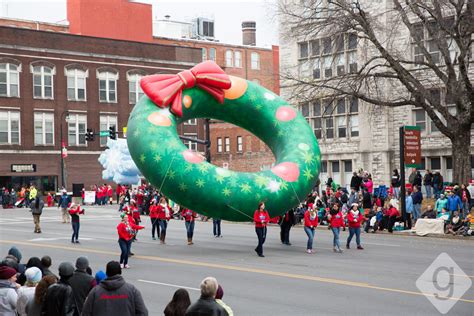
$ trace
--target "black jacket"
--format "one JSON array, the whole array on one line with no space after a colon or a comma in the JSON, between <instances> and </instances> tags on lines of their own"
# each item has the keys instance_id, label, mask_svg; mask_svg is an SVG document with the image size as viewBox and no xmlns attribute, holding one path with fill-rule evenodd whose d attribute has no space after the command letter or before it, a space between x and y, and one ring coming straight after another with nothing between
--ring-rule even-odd
<instances>
[{"instance_id":1,"label":"black jacket","mask_svg":"<svg viewBox=\"0 0 474 316\"><path fill-rule=\"evenodd\" d=\"M195 303L189 306L186 312L185 316L229 316L226 310L222 307L212 298L206 298L200 297Z\"/></svg>"},{"instance_id":2,"label":"black jacket","mask_svg":"<svg viewBox=\"0 0 474 316\"><path fill-rule=\"evenodd\" d=\"M148 312L140 292L135 286L126 282L121 275L115 275L104 280L98 285L91 290L83 306L82 316L127 316L142 315L147 316Z\"/></svg>"},{"instance_id":3,"label":"black jacket","mask_svg":"<svg viewBox=\"0 0 474 316\"><path fill-rule=\"evenodd\" d=\"M364 192L363 194L362 205L364 209L368 209L372 208L372 205L371 196L368 192Z\"/></svg>"},{"instance_id":4,"label":"black jacket","mask_svg":"<svg viewBox=\"0 0 474 316\"><path fill-rule=\"evenodd\" d=\"M62 279L60 282L52 285L48 288L45 301L43 305L43 315L68 316L72 316L77 312L72 289L70 285L66 284Z\"/></svg>"},{"instance_id":5,"label":"black jacket","mask_svg":"<svg viewBox=\"0 0 474 316\"><path fill-rule=\"evenodd\" d=\"M350 184L350 187L356 189L354 190L359 191L362 182L362 178L358 176L352 176Z\"/></svg>"},{"instance_id":6,"label":"black jacket","mask_svg":"<svg viewBox=\"0 0 474 316\"><path fill-rule=\"evenodd\" d=\"M72 288L75 300L79 314L80 315L82 311L84 302L87 296L90 291L96 284L95 278L83 271L76 270L73 275L68 281L68 283Z\"/></svg>"}]
</instances>

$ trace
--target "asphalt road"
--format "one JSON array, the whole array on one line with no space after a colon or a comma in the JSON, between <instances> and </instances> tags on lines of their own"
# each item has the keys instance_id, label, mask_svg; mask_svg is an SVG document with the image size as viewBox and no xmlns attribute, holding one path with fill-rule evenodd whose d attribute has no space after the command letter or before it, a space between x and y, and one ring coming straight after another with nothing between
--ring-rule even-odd
<instances>
[{"instance_id":1,"label":"asphalt road","mask_svg":"<svg viewBox=\"0 0 474 316\"><path fill-rule=\"evenodd\" d=\"M215 276L224 289L224 300L234 311L235 315L404 315L439 315L438 311L415 285L419 277L441 253L447 253L468 276L468 280L474 281L474 239L460 240L378 234L362 234L363 250L350 249L340 254L332 252L332 234L327 229L317 230L315 241L315 254L310 255L305 253L307 239L302 227L294 227L291 231L292 246L282 245L279 240L279 226L270 227L264 248L265 258L257 257L254 250L257 241L253 225L245 224L223 223L223 238L214 238L212 234L212 222L196 222L194 246L187 246L184 221L171 221L168 226L167 246L151 239L149 218L143 217L146 229L139 233L137 242L133 243L132 250L136 255L130 259L131 269L123 271L123 276L140 289L151 315L160 315L178 287L187 287L193 301L199 298L199 283L205 276ZM107 261L119 259L116 229L119 219L115 207L86 207L86 214L81 218L80 245L70 244L71 225L61 223L60 212L57 208L45 209L42 218L42 234L34 234L31 215L26 209L6 210L0 209L0 253L5 256L10 246L15 245L22 251L25 263L30 256L50 255L53 259L53 271L57 271L60 262L67 261L74 263L76 258L83 255L88 257L94 272L105 267ZM474 315L474 290L472 286L459 300L451 299L455 304L448 315ZM451 283L454 289L458 284L458 276L455 272ZM347 231L341 234L342 243L347 237Z\"/></svg>"}]
</instances>

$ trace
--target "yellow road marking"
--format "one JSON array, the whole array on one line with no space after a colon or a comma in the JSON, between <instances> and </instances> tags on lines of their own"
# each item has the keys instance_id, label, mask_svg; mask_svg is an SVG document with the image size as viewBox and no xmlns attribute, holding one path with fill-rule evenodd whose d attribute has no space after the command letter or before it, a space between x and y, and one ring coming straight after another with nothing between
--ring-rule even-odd
<instances>
[{"instance_id":1,"label":"yellow road marking","mask_svg":"<svg viewBox=\"0 0 474 316\"><path fill-rule=\"evenodd\" d=\"M257 274L275 276L311 281L333 284L350 286L377 290L412 295L438 297L432 294L406 290L378 286L367 283L357 282L306 275L290 273L267 270L228 265L203 262L180 259L165 258L155 256L135 255L134 258L153 261L205 267L236 271L253 273ZM78 252L86 252L119 256L119 252L109 251L82 247L76 248L58 245L8 240L0 240L0 243L31 246L55 249L60 249ZM446 297L445 299L460 301L468 303L474 303L474 300L460 298L458 297Z\"/></svg>"}]
</instances>

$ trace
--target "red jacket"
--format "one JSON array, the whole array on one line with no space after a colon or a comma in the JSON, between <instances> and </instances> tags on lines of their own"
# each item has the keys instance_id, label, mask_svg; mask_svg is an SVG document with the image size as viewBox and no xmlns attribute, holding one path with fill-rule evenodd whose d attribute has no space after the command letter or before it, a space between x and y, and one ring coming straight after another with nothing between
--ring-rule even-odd
<instances>
[{"instance_id":1,"label":"red jacket","mask_svg":"<svg viewBox=\"0 0 474 316\"><path fill-rule=\"evenodd\" d=\"M310 212L311 211L307 210L304 215L304 226L307 227L312 228L316 228L318 225L318 216L316 211L315 213L315 218L311 220L310 216Z\"/></svg>"},{"instance_id":2,"label":"red jacket","mask_svg":"<svg viewBox=\"0 0 474 316\"><path fill-rule=\"evenodd\" d=\"M138 226L131 222L129 222L129 226L123 222L122 222L118 224L117 228L118 234L120 239L128 240L132 239L135 234L135 230L139 230L145 228L142 226Z\"/></svg>"},{"instance_id":3,"label":"red jacket","mask_svg":"<svg viewBox=\"0 0 474 316\"><path fill-rule=\"evenodd\" d=\"M169 220L171 217L171 212L167 204L164 208L160 203L158 206L158 218L162 220ZM168 216L166 216L166 212L165 207L168 211Z\"/></svg>"},{"instance_id":4,"label":"red jacket","mask_svg":"<svg viewBox=\"0 0 474 316\"><path fill-rule=\"evenodd\" d=\"M112 188L108 188L107 191L107 195L109 198L113 196L113 189Z\"/></svg>"},{"instance_id":5,"label":"red jacket","mask_svg":"<svg viewBox=\"0 0 474 316\"><path fill-rule=\"evenodd\" d=\"M359 213L358 211L358 215L356 216L353 214L351 210L349 210L349 212L347 214L348 226L352 228L360 228L361 224L362 223L364 218L360 211Z\"/></svg>"},{"instance_id":6,"label":"red jacket","mask_svg":"<svg viewBox=\"0 0 474 316\"><path fill-rule=\"evenodd\" d=\"M185 208L182 212L182 216L183 216L186 222L190 222L194 221L198 214L193 211Z\"/></svg>"},{"instance_id":7,"label":"red jacket","mask_svg":"<svg viewBox=\"0 0 474 316\"><path fill-rule=\"evenodd\" d=\"M396 216L394 217L399 217L400 215L399 211L393 206L388 209L387 214L389 217Z\"/></svg>"},{"instance_id":8,"label":"red jacket","mask_svg":"<svg viewBox=\"0 0 474 316\"><path fill-rule=\"evenodd\" d=\"M154 218L154 219L158 218L159 213L158 208L158 206L156 205L151 205L149 209L150 213L150 215L149 213L150 218Z\"/></svg>"},{"instance_id":9,"label":"red jacket","mask_svg":"<svg viewBox=\"0 0 474 316\"><path fill-rule=\"evenodd\" d=\"M345 227L345 225L343 215L341 211L340 211L335 215L331 215L330 223L331 227L337 228L340 227Z\"/></svg>"},{"instance_id":10,"label":"red jacket","mask_svg":"<svg viewBox=\"0 0 474 316\"><path fill-rule=\"evenodd\" d=\"M116 194L119 195L122 193L122 186L121 185L117 185L116 190Z\"/></svg>"},{"instance_id":11,"label":"red jacket","mask_svg":"<svg viewBox=\"0 0 474 316\"><path fill-rule=\"evenodd\" d=\"M270 217L267 211L266 210L262 211L256 210L254 214L254 218L255 226L258 227L266 227L269 221L270 221Z\"/></svg>"}]
</instances>

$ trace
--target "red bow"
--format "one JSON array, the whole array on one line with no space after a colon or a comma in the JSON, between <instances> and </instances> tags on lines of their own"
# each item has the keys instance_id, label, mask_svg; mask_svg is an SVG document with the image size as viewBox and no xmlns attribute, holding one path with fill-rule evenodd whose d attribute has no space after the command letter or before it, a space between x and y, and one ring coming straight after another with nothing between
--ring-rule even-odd
<instances>
[{"instance_id":1,"label":"red bow","mask_svg":"<svg viewBox=\"0 0 474 316\"><path fill-rule=\"evenodd\" d=\"M224 89L229 89L232 85L229 77L217 64L212 61L205 61L188 70L183 71L176 74L160 74L147 76L141 79L140 84L143 91L157 106L164 108L171 103L171 112L182 118L182 90L191 88L196 86L210 94L220 103L224 103Z\"/></svg>"}]
</instances>

